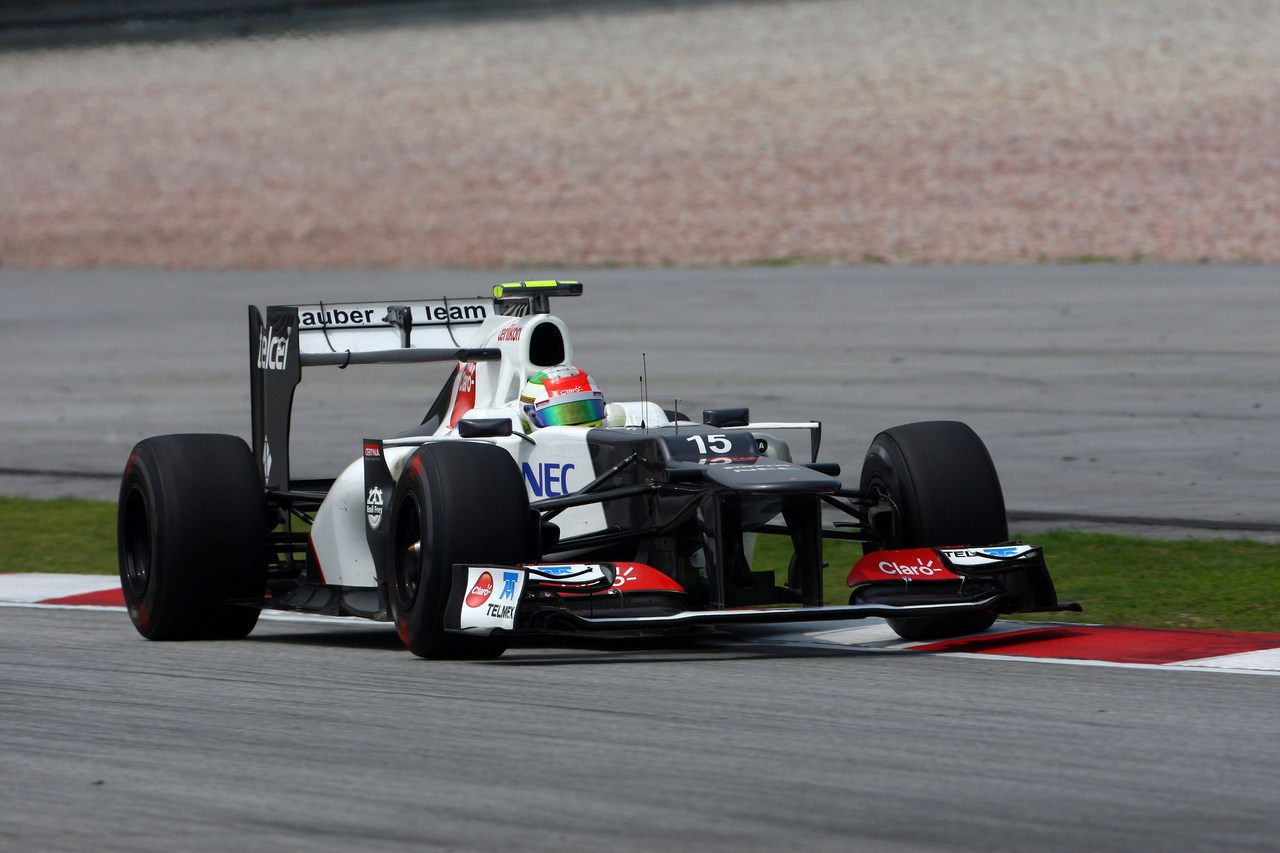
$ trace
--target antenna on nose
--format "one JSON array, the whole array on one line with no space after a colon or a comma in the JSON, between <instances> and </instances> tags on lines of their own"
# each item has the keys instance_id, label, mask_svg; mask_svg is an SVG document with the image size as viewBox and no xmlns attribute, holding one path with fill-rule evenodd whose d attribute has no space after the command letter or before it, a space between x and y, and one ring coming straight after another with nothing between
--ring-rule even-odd
<instances>
[{"instance_id":1,"label":"antenna on nose","mask_svg":"<svg viewBox=\"0 0 1280 853\"><path fill-rule=\"evenodd\" d=\"M641 424L642 430L647 428L646 420L648 399L647 394L647 353L642 353L642 373L640 378L641 386L642 419Z\"/></svg>"}]
</instances>

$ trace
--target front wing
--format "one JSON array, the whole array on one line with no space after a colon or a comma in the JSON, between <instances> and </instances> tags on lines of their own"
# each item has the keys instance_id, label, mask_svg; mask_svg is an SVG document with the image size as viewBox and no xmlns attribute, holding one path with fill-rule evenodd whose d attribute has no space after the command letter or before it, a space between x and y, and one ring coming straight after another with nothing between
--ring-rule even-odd
<instances>
[{"instance_id":1,"label":"front wing","mask_svg":"<svg viewBox=\"0 0 1280 853\"><path fill-rule=\"evenodd\" d=\"M544 602L528 592L537 588L542 580L537 571L521 566L476 565L456 564L445 616L445 629L470 635L602 632L667 631L722 625L829 621L876 617L901 618L961 616L1007 610L1007 596L1001 593L986 593L973 597L942 602L853 604L841 606L708 610L634 614L621 607L588 615ZM590 583L607 587L612 578L583 579L584 586Z\"/></svg>"}]
</instances>

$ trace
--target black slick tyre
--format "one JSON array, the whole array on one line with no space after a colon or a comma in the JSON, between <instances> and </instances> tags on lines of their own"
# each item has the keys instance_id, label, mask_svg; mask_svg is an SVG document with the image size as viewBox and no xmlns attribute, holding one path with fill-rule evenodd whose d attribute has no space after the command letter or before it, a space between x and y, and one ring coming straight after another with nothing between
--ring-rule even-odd
<instances>
[{"instance_id":1,"label":"black slick tyre","mask_svg":"<svg viewBox=\"0 0 1280 853\"><path fill-rule=\"evenodd\" d=\"M960 422L934 421L904 425L881 432L874 439L864 460L860 488L886 496L896 508L892 532L881 545L886 549L939 546L990 545L1008 540L1006 510L998 476L985 445L971 428ZM888 619L889 626L903 639L918 641L975 633L989 629L997 617L995 613L965 616ZM878 549L873 545L866 545L867 553Z\"/></svg>"},{"instance_id":2,"label":"black slick tyre","mask_svg":"<svg viewBox=\"0 0 1280 853\"><path fill-rule=\"evenodd\" d=\"M506 638L469 636L444 630L445 609L451 589L453 564L464 563L516 565L539 559L537 515L530 508L523 478L510 454L494 444L449 441L425 444L413 454L396 484L391 505L390 551L387 557L388 604L400 638L415 655L431 659L485 659L499 657L507 648Z\"/></svg>"},{"instance_id":3,"label":"black slick tyre","mask_svg":"<svg viewBox=\"0 0 1280 853\"><path fill-rule=\"evenodd\" d=\"M263 484L249 448L242 439L230 435L190 434L152 437L134 446L121 481L117 522L119 570L124 597L131 620L140 634L152 640L236 639L246 636L256 624L260 609L227 602L261 599L266 585L266 510Z\"/></svg>"}]
</instances>

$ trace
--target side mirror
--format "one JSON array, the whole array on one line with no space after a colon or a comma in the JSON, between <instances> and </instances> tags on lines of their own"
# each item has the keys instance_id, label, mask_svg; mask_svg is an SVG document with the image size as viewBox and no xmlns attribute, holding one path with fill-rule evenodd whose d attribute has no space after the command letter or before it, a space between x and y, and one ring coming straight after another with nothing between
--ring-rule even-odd
<instances>
[{"instance_id":1,"label":"side mirror","mask_svg":"<svg viewBox=\"0 0 1280 853\"><path fill-rule=\"evenodd\" d=\"M457 427L459 436L466 438L496 437L509 436L513 434L513 425L511 420L503 418L489 418L485 419L463 419L459 421Z\"/></svg>"},{"instance_id":2,"label":"side mirror","mask_svg":"<svg viewBox=\"0 0 1280 853\"><path fill-rule=\"evenodd\" d=\"M703 410L703 423L710 426L719 427L732 427L747 426L750 422L749 408L726 408L722 409Z\"/></svg>"}]
</instances>

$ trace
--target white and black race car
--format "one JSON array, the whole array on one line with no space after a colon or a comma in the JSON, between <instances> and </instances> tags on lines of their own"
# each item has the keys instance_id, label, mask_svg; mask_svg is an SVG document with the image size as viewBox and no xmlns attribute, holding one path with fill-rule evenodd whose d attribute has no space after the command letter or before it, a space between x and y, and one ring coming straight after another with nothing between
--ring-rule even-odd
<instances>
[{"instance_id":1,"label":"white and black race car","mask_svg":"<svg viewBox=\"0 0 1280 853\"><path fill-rule=\"evenodd\" d=\"M265 608L392 621L407 648L426 658L489 658L501 654L514 636L593 632L629 636L727 625L883 617L907 640L985 631L1001 613L1080 609L1059 601L1039 548L1009 540L1001 487L986 447L971 429L957 421L916 423L885 430L871 441L856 488L843 484L838 465L818 461L821 423L752 421L747 408L708 410L697 423L648 401L608 403L599 426L546 426L531 431L518 396L530 377L574 360L568 328L549 311L552 297L579 296L578 282L540 281L498 285L491 297L300 306L249 307L253 448L237 436L198 434L157 436L139 442L128 459L120 490L118 528L120 578L131 618L139 633L154 640L244 637ZM363 439L356 459L332 480L292 479L289 452L293 397L304 367L438 361L455 367L420 424L395 435ZM824 605L824 540L861 542L865 554L848 570L849 604ZM779 534L789 553L776 565L757 565L754 545L759 534ZM809 461L796 461L783 434L808 435Z\"/></svg>"}]
</instances>

